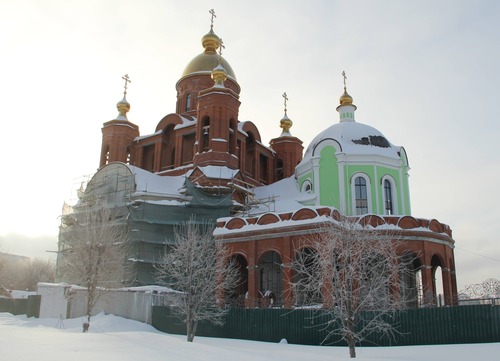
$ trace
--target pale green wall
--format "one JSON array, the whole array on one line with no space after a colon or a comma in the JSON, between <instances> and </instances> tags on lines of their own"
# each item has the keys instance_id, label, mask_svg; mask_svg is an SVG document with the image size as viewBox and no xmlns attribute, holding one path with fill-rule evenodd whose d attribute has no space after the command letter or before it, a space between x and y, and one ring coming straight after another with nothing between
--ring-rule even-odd
<instances>
[{"instance_id":1,"label":"pale green wall","mask_svg":"<svg viewBox=\"0 0 500 361\"><path fill-rule=\"evenodd\" d=\"M350 215L354 215L355 210L353 208L352 179L355 174L362 173L370 179L371 212L380 215L384 215L384 192L382 180L385 176L390 176L393 180L395 200L398 214L411 215L411 210L409 196L408 168L404 158L401 170L379 165L368 164L344 164L342 169L344 178L342 183L340 179L338 160L334 146L328 145L321 150L320 155L318 175L319 179L315 179L313 169L311 169L298 178L299 189L302 189L304 183L307 179L311 181L314 193L319 197L319 205L334 207L342 212L341 201L342 199L346 207L345 214Z\"/></svg>"},{"instance_id":2,"label":"pale green wall","mask_svg":"<svg viewBox=\"0 0 500 361\"><path fill-rule=\"evenodd\" d=\"M319 170L319 177L320 183L319 196L321 205L330 206L340 209L340 193L338 168L337 161L337 157L335 156L336 150L333 146L325 146L321 151L320 155Z\"/></svg>"},{"instance_id":3,"label":"pale green wall","mask_svg":"<svg viewBox=\"0 0 500 361\"><path fill-rule=\"evenodd\" d=\"M371 212L375 214L384 215L384 197L382 179L386 176L390 176L394 181L394 191L397 210L397 214L411 214L410 208L409 197L408 180L407 173L403 171L402 182L400 179L400 170L377 165L353 165L349 164L343 166L344 178L344 189L340 190L339 171L334 147L329 146L324 148L321 152L319 167L319 205L332 206L340 210L340 200L342 196L346 206L346 214L350 215L354 215L355 211L353 208L352 179L355 174L361 173L367 176L370 180ZM401 184L403 188L401 191Z\"/></svg>"}]
</instances>

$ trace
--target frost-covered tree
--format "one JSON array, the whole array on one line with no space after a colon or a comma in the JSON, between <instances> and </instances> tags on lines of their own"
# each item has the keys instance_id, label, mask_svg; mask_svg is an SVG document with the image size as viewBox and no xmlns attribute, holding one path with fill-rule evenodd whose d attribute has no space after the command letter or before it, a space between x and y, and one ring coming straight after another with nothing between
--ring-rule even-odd
<instances>
[{"instance_id":1,"label":"frost-covered tree","mask_svg":"<svg viewBox=\"0 0 500 361\"><path fill-rule=\"evenodd\" d=\"M59 250L58 271L60 280L85 287L87 291L86 311L87 321L84 325L84 332L88 331L92 311L99 298L111 288L119 287L126 278L127 268L126 258L127 236L127 227L124 219L117 214L115 210L104 207L99 202L87 202L86 204L76 208L74 212L64 216L62 220L59 241Z\"/></svg>"},{"instance_id":2,"label":"frost-covered tree","mask_svg":"<svg viewBox=\"0 0 500 361\"><path fill-rule=\"evenodd\" d=\"M164 253L155 266L157 280L178 291L183 293L180 304L173 309L185 324L187 332L187 341L192 342L196 334L198 323L202 321L208 321L218 325L223 324L223 316L228 312L228 308L225 304L226 293L234 288L239 278L238 270L223 244L212 236L214 228L205 223L199 224L193 218L177 227L174 231L175 243L167 246Z\"/></svg>"},{"instance_id":3,"label":"frost-covered tree","mask_svg":"<svg viewBox=\"0 0 500 361\"><path fill-rule=\"evenodd\" d=\"M408 301L404 299L408 293L401 290L399 281L407 271L410 260L406 257L399 256L397 252L398 234L392 231L375 231L371 227L362 225L353 218L342 218L339 222L323 225L309 241L305 242L292 264L295 276L293 282L296 298L303 304L322 304L322 308L331 315L331 321L325 327L329 332L327 338L338 334L348 345L351 359L356 357L355 345L372 333L391 334L397 331L392 323L387 321L387 316L405 307Z\"/></svg>"}]
</instances>

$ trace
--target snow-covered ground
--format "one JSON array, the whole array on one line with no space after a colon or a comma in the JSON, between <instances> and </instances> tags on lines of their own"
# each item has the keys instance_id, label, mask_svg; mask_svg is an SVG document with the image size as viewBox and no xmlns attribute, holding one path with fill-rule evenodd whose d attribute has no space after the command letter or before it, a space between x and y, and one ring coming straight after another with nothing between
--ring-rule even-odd
<instances>
[{"instance_id":1,"label":"snow-covered ground","mask_svg":"<svg viewBox=\"0 0 500 361\"><path fill-rule=\"evenodd\" d=\"M147 360L190 361L199 360L209 361L232 360L247 361L276 360L298 361L309 360L319 361L328 360L348 360L348 349L339 347L319 347L269 343L197 337L194 343L187 343L184 336L169 335L160 332L148 325L114 316L101 314L92 318L90 332L85 334L81 333L83 318L60 321L56 319L28 319L24 316L16 316L6 313L0 313L0 360L75 361L102 360L110 361ZM500 342L490 344L474 344L380 348L357 348L358 359L369 360L382 360L441 361L445 360L462 361L500 360Z\"/></svg>"}]
</instances>

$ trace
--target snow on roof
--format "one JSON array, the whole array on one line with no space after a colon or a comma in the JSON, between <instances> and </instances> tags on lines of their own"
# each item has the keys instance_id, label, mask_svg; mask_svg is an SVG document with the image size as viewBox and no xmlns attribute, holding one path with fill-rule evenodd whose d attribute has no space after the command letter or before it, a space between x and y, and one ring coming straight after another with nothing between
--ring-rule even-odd
<instances>
[{"instance_id":1,"label":"snow on roof","mask_svg":"<svg viewBox=\"0 0 500 361\"><path fill-rule=\"evenodd\" d=\"M368 125L357 122L341 122L334 124L317 135L312 141L305 152L303 161L308 161L310 158L319 156L315 148L324 140L333 139L343 148L336 151L351 155L377 155L395 159L400 159L399 153L400 147L392 145L384 136L380 131Z\"/></svg>"},{"instance_id":2,"label":"snow on roof","mask_svg":"<svg viewBox=\"0 0 500 361\"><path fill-rule=\"evenodd\" d=\"M243 130L243 126L245 125L246 121L242 121L238 122L238 131L243 134L243 135L248 136L248 133L247 132Z\"/></svg>"},{"instance_id":3,"label":"snow on roof","mask_svg":"<svg viewBox=\"0 0 500 361\"><path fill-rule=\"evenodd\" d=\"M197 119L198 118L194 117L191 119L187 118L183 116L179 116L182 120L182 124L179 124L174 127L175 130L187 127L193 125L197 123Z\"/></svg>"},{"instance_id":4,"label":"snow on roof","mask_svg":"<svg viewBox=\"0 0 500 361\"><path fill-rule=\"evenodd\" d=\"M186 175L174 176L161 176L137 167L128 165L129 169L135 177L136 193L152 193L177 196L181 196L180 190L184 188L184 186Z\"/></svg>"},{"instance_id":5,"label":"snow on roof","mask_svg":"<svg viewBox=\"0 0 500 361\"><path fill-rule=\"evenodd\" d=\"M140 136L138 136L134 138L134 141L138 141L144 139L158 135L162 133L162 130L159 130L155 132L156 133Z\"/></svg>"},{"instance_id":6,"label":"snow on roof","mask_svg":"<svg viewBox=\"0 0 500 361\"><path fill-rule=\"evenodd\" d=\"M118 290L123 291L139 292L150 293L157 293L161 294L166 293L183 293L167 287L166 287L154 285L146 285L148 286L127 287L121 288Z\"/></svg>"},{"instance_id":7,"label":"snow on roof","mask_svg":"<svg viewBox=\"0 0 500 361\"><path fill-rule=\"evenodd\" d=\"M206 177L210 178L221 179L233 179L239 172L239 170L235 170L227 167L228 166L213 166L209 165L209 166L198 167L203 173Z\"/></svg>"},{"instance_id":8,"label":"snow on roof","mask_svg":"<svg viewBox=\"0 0 500 361\"><path fill-rule=\"evenodd\" d=\"M260 231L266 229L287 228L285 227L295 228L299 226L305 225L320 224L327 222L332 222L332 218L325 216L318 216L312 219L298 220L280 220L275 223L265 224L246 224L240 228L233 229L229 229L224 227L219 227L214 230L214 236L220 236L232 234L245 232ZM232 217L227 217L225 218L221 218L218 220L228 220Z\"/></svg>"},{"instance_id":9,"label":"snow on roof","mask_svg":"<svg viewBox=\"0 0 500 361\"><path fill-rule=\"evenodd\" d=\"M248 213L253 214L259 213L266 211L281 212L297 210L304 207L303 202L310 200L311 195L307 193L301 193L298 188L297 182L293 176L292 176L269 185L258 187L254 189L255 197L264 204L254 206Z\"/></svg>"}]
</instances>

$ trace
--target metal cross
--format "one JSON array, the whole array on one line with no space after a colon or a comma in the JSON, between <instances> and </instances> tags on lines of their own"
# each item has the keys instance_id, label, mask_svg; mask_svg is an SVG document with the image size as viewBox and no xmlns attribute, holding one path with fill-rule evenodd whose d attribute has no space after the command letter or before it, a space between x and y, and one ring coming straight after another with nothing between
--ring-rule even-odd
<instances>
[{"instance_id":1,"label":"metal cross","mask_svg":"<svg viewBox=\"0 0 500 361\"><path fill-rule=\"evenodd\" d=\"M212 10L209 10L209 12L211 15L211 28L213 28L214 18L216 18L216 17L214 9L210 9Z\"/></svg>"},{"instance_id":2,"label":"metal cross","mask_svg":"<svg viewBox=\"0 0 500 361\"><path fill-rule=\"evenodd\" d=\"M128 83L131 83L131 79L130 81L128 74L124 74L126 75L122 76L122 79L125 80L124 89L125 89L124 91L124 95L126 95L128 87Z\"/></svg>"},{"instance_id":3,"label":"metal cross","mask_svg":"<svg viewBox=\"0 0 500 361\"><path fill-rule=\"evenodd\" d=\"M284 107L285 107L284 109L286 115L287 112L287 104L288 98L286 92L284 92L282 96L284 99Z\"/></svg>"},{"instance_id":4,"label":"metal cross","mask_svg":"<svg viewBox=\"0 0 500 361\"><path fill-rule=\"evenodd\" d=\"M219 57L223 56L222 55L222 51L223 47L225 50L225 46L223 42L222 38L219 38L220 42L219 40Z\"/></svg>"},{"instance_id":5,"label":"metal cross","mask_svg":"<svg viewBox=\"0 0 500 361\"><path fill-rule=\"evenodd\" d=\"M344 79L344 88L346 88L346 81L347 77L345 73L345 70L344 72L343 70L342 75Z\"/></svg>"}]
</instances>

